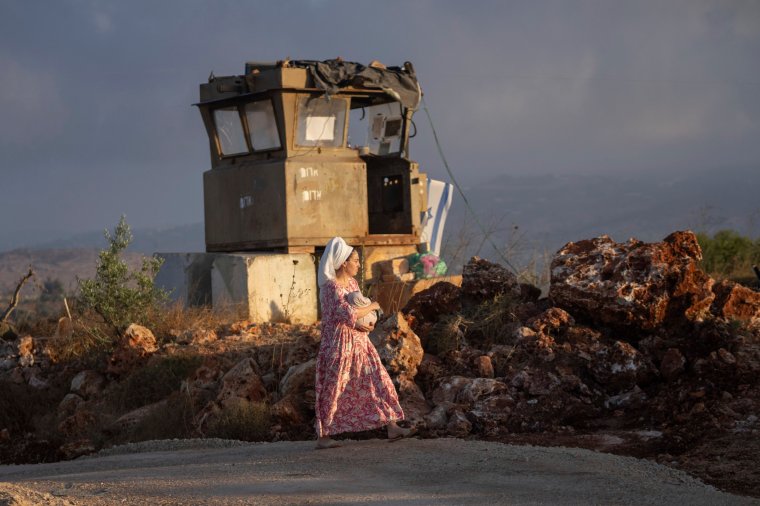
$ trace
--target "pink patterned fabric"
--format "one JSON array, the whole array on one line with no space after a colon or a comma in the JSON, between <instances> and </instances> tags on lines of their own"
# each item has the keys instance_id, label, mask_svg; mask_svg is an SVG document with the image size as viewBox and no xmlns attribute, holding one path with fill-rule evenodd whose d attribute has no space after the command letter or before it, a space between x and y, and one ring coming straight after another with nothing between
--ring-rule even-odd
<instances>
[{"instance_id":1,"label":"pink patterned fabric","mask_svg":"<svg viewBox=\"0 0 760 506\"><path fill-rule=\"evenodd\" d=\"M362 332L353 328L356 320L355 311L345 300L345 294L359 289L356 279L351 279L347 290L342 288L333 280L327 282L321 289L320 299L322 311L321 343L317 359L316 376L316 433L321 437L346 432L354 432L373 429L404 418L395 388L366 332Z\"/></svg>"}]
</instances>

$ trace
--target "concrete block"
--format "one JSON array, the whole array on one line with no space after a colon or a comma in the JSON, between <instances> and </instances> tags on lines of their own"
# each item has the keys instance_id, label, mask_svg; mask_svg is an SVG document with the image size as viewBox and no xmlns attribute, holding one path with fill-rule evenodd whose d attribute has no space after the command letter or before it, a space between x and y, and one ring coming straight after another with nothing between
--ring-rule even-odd
<instances>
[{"instance_id":1,"label":"concrete block","mask_svg":"<svg viewBox=\"0 0 760 506\"><path fill-rule=\"evenodd\" d=\"M287 254L283 253L242 253L216 254L211 270L211 279L213 307L220 310L232 308L241 311L245 317L254 322L269 322L314 323L318 320L316 272L313 255L306 253Z\"/></svg>"},{"instance_id":2,"label":"concrete block","mask_svg":"<svg viewBox=\"0 0 760 506\"><path fill-rule=\"evenodd\" d=\"M217 255L216 253L198 252L200 253L153 253L157 257L162 258L164 262L155 279L155 285L169 291L171 300L178 302L186 306L210 305L212 301L211 268L213 262Z\"/></svg>"}]
</instances>

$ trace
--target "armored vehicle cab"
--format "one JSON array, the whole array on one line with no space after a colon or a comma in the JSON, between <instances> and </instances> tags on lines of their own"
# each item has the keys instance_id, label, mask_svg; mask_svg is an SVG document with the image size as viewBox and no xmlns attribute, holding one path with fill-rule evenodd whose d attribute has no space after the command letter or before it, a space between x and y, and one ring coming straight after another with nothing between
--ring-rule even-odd
<instances>
[{"instance_id":1,"label":"armored vehicle cab","mask_svg":"<svg viewBox=\"0 0 760 506\"><path fill-rule=\"evenodd\" d=\"M420 101L420 90L412 65L406 62L402 68L388 68L376 63L366 66L339 60L319 61L283 61L275 63L246 63L244 75L218 77L211 75L207 83L201 85L198 106L208 134L212 168L203 174L206 252L276 251L287 253L317 253L332 236L342 236L350 245L363 248L366 277L372 279L372 263L416 251L421 241L421 215L427 208L426 177L409 158L408 146L413 114Z\"/></svg>"}]
</instances>

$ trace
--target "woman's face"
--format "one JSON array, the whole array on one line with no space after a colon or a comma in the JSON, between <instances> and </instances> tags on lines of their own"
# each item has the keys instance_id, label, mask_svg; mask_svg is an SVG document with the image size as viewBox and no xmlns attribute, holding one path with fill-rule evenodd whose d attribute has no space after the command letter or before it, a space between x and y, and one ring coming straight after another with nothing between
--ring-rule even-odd
<instances>
[{"instance_id":1,"label":"woman's face","mask_svg":"<svg viewBox=\"0 0 760 506\"><path fill-rule=\"evenodd\" d=\"M343 265L344 270L349 276L354 277L357 275L360 269L360 262L358 253L354 250L346 261Z\"/></svg>"}]
</instances>

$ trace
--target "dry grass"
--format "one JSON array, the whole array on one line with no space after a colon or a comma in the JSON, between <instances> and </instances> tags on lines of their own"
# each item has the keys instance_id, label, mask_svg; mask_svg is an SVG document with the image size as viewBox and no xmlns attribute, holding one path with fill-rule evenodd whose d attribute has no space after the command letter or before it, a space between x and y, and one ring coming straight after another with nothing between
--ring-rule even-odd
<instances>
[{"instance_id":1,"label":"dry grass","mask_svg":"<svg viewBox=\"0 0 760 506\"><path fill-rule=\"evenodd\" d=\"M150 322L148 326L152 331L159 342L170 342L180 335L185 331L199 329L218 330L232 322L243 320L244 316L239 308L232 307L221 309L206 306L194 307L184 307L181 303L177 302L162 308L149 315L148 321Z\"/></svg>"},{"instance_id":2,"label":"dry grass","mask_svg":"<svg viewBox=\"0 0 760 506\"><path fill-rule=\"evenodd\" d=\"M466 320L460 315L445 315L433 326L425 340L425 352L437 355L445 354L450 351L460 349L463 344L464 331L466 327Z\"/></svg>"},{"instance_id":3,"label":"dry grass","mask_svg":"<svg viewBox=\"0 0 760 506\"><path fill-rule=\"evenodd\" d=\"M497 344L508 344L511 324L518 321L514 312L519 300L507 294L501 294L489 301L485 301L474 307L466 310L466 336L468 340L476 341L486 346Z\"/></svg>"},{"instance_id":4,"label":"dry grass","mask_svg":"<svg viewBox=\"0 0 760 506\"><path fill-rule=\"evenodd\" d=\"M206 436L245 441L264 441L269 439L272 420L269 406L265 403L252 403L242 400L228 406L210 423L206 432Z\"/></svg>"},{"instance_id":5,"label":"dry grass","mask_svg":"<svg viewBox=\"0 0 760 506\"><path fill-rule=\"evenodd\" d=\"M57 362L84 361L91 362L99 360L112 351L119 338L117 332L94 313L74 310L71 334L49 340L48 347L52 359ZM186 331L199 329L218 330L233 322L242 320L240 311L231 308L223 311L214 310L209 307L185 307L177 303L152 311L148 315L146 327L152 331L159 344L172 342ZM55 335L57 320L46 327L47 333L34 335Z\"/></svg>"}]
</instances>

